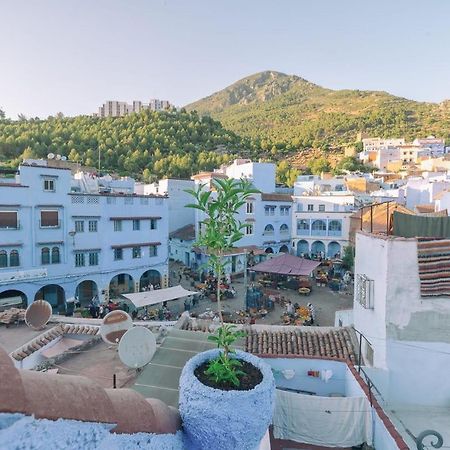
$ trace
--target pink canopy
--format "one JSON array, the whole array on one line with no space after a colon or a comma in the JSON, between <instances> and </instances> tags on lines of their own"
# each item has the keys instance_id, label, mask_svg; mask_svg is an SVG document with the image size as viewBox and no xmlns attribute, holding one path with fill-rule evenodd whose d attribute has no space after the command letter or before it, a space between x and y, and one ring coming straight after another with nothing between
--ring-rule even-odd
<instances>
[{"instance_id":1,"label":"pink canopy","mask_svg":"<svg viewBox=\"0 0 450 450\"><path fill-rule=\"evenodd\" d=\"M287 254L283 254L283 255L271 258L254 266L250 270L261 272L294 276L309 276L314 269L320 265L320 262L306 259Z\"/></svg>"}]
</instances>

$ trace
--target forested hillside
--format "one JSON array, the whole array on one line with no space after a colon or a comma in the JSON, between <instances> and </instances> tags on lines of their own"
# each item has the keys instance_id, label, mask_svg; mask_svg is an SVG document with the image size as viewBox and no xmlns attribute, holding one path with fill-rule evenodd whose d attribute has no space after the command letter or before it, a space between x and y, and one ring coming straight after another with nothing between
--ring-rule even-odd
<instances>
[{"instance_id":1,"label":"forested hillside","mask_svg":"<svg viewBox=\"0 0 450 450\"><path fill-rule=\"evenodd\" d=\"M408 139L432 134L450 140L450 101L439 104L418 102L394 96L384 92L352 90L331 90L316 85L296 76L270 71L266 71L245 78L218 92L187 106L187 110L195 110L204 115L209 115L219 120L227 128L242 136L260 139L262 149L271 149L275 143L283 145L290 150L302 148L317 147L324 148L354 142L358 132L364 132L372 136L387 137L404 137Z\"/></svg>"},{"instance_id":2,"label":"forested hillside","mask_svg":"<svg viewBox=\"0 0 450 450\"><path fill-rule=\"evenodd\" d=\"M105 170L115 171L120 174L132 175L145 180L163 176L187 177L200 170L210 170L231 159L236 154L248 153L251 146L250 142L223 128L220 123L208 117L200 118L196 112L172 112L145 112L124 117L102 119L84 116L72 118L50 118L46 120L33 119L13 121L5 119L0 120L0 161L13 167L17 166L23 158L45 158L48 153L60 154L85 165L97 167L100 151L101 167Z\"/></svg>"}]
</instances>

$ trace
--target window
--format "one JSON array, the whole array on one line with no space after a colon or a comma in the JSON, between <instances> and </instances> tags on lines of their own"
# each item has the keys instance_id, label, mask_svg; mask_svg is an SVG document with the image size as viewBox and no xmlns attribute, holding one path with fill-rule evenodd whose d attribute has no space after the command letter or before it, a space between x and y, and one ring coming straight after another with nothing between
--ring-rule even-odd
<instances>
[{"instance_id":1,"label":"window","mask_svg":"<svg viewBox=\"0 0 450 450\"><path fill-rule=\"evenodd\" d=\"M116 198L114 197L107 197L107 204L116 204Z\"/></svg>"},{"instance_id":2,"label":"window","mask_svg":"<svg viewBox=\"0 0 450 450\"><path fill-rule=\"evenodd\" d=\"M132 258L136 259L137 258L141 258L141 248L139 247L133 247L132 250Z\"/></svg>"},{"instance_id":3,"label":"window","mask_svg":"<svg viewBox=\"0 0 450 450\"><path fill-rule=\"evenodd\" d=\"M156 257L157 255L157 246L155 245L151 245L149 248L149 256L152 257Z\"/></svg>"},{"instance_id":4,"label":"window","mask_svg":"<svg viewBox=\"0 0 450 450\"><path fill-rule=\"evenodd\" d=\"M89 220L88 226L89 230L89 232L97 232L98 230L98 221L96 220Z\"/></svg>"},{"instance_id":5,"label":"window","mask_svg":"<svg viewBox=\"0 0 450 450\"><path fill-rule=\"evenodd\" d=\"M253 225L251 224L246 224L245 234L248 235L252 235L253 233Z\"/></svg>"},{"instance_id":6,"label":"window","mask_svg":"<svg viewBox=\"0 0 450 450\"><path fill-rule=\"evenodd\" d=\"M267 235L273 235L274 233L274 229L273 225L269 224L265 226L264 233L262 234Z\"/></svg>"},{"instance_id":7,"label":"window","mask_svg":"<svg viewBox=\"0 0 450 450\"><path fill-rule=\"evenodd\" d=\"M308 204L307 206L307 210L310 211L314 211L314 205L312 204Z\"/></svg>"},{"instance_id":8,"label":"window","mask_svg":"<svg viewBox=\"0 0 450 450\"><path fill-rule=\"evenodd\" d=\"M84 253L75 253L75 266L77 267L81 267L85 266L85 257Z\"/></svg>"},{"instance_id":9,"label":"window","mask_svg":"<svg viewBox=\"0 0 450 450\"><path fill-rule=\"evenodd\" d=\"M51 253L51 262L52 264L56 264L60 263L60 251L58 247L53 247Z\"/></svg>"},{"instance_id":10,"label":"window","mask_svg":"<svg viewBox=\"0 0 450 450\"><path fill-rule=\"evenodd\" d=\"M282 224L280 227L280 233L285 235L285 234L289 233L289 228L287 224Z\"/></svg>"},{"instance_id":11,"label":"window","mask_svg":"<svg viewBox=\"0 0 450 450\"><path fill-rule=\"evenodd\" d=\"M302 203L298 203L297 206L297 212L302 212L303 210L303 205Z\"/></svg>"},{"instance_id":12,"label":"window","mask_svg":"<svg viewBox=\"0 0 450 450\"><path fill-rule=\"evenodd\" d=\"M123 249L121 248L117 248L115 249L114 250L114 260L122 260L123 258Z\"/></svg>"},{"instance_id":13,"label":"window","mask_svg":"<svg viewBox=\"0 0 450 450\"><path fill-rule=\"evenodd\" d=\"M289 215L289 209L291 209L287 206L280 206L280 215L285 216Z\"/></svg>"},{"instance_id":14,"label":"window","mask_svg":"<svg viewBox=\"0 0 450 450\"><path fill-rule=\"evenodd\" d=\"M41 249L41 264L46 265L46 264L50 264L50 249L46 247L45 247Z\"/></svg>"},{"instance_id":15,"label":"window","mask_svg":"<svg viewBox=\"0 0 450 450\"><path fill-rule=\"evenodd\" d=\"M0 268L3 268L8 266L8 259L7 252L4 250L0 250Z\"/></svg>"},{"instance_id":16,"label":"window","mask_svg":"<svg viewBox=\"0 0 450 450\"><path fill-rule=\"evenodd\" d=\"M75 231L78 233L84 232L84 221L82 220L76 220L75 223Z\"/></svg>"},{"instance_id":17,"label":"window","mask_svg":"<svg viewBox=\"0 0 450 450\"><path fill-rule=\"evenodd\" d=\"M153 230L157 229L157 219L150 219L150 229Z\"/></svg>"},{"instance_id":18,"label":"window","mask_svg":"<svg viewBox=\"0 0 450 450\"><path fill-rule=\"evenodd\" d=\"M59 227L58 211L56 210L42 210L41 213L41 218L40 223L41 227Z\"/></svg>"},{"instance_id":19,"label":"window","mask_svg":"<svg viewBox=\"0 0 450 450\"><path fill-rule=\"evenodd\" d=\"M0 211L0 229L17 229L18 227L18 217L17 211Z\"/></svg>"},{"instance_id":20,"label":"window","mask_svg":"<svg viewBox=\"0 0 450 450\"><path fill-rule=\"evenodd\" d=\"M12 267L16 267L20 265L19 256L19 252L16 250L11 250L10 255L10 266Z\"/></svg>"},{"instance_id":21,"label":"window","mask_svg":"<svg viewBox=\"0 0 450 450\"><path fill-rule=\"evenodd\" d=\"M140 220L135 220L137 219L133 220L133 230L140 230Z\"/></svg>"},{"instance_id":22,"label":"window","mask_svg":"<svg viewBox=\"0 0 450 450\"><path fill-rule=\"evenodd\" d=\"M47 192L54 192L55 190L55 180L53 179L44 179L43 182L43 190Z\"/></svg>"},{"instance_id":23,"label":"window","mask_svg":"<svg viewBox=\"0 0 450 450\"><path fill-rule=\"evenodd\" d=\"M113 221L114 223L114 231L122 231L122 220L115 220Z\"/></svg>"},{"instance_id":24,"label":"window","mask_svg":"<svg viewBox=\"0 0 450 450\"><path fill-rule=\"evenodd\" d=\"M324 235L326 231L326 222L322 220L316 220L312 222L311 229L313 233L313 234Z\"/></svg>"},{"instance_id":25,"label":"window","mask_svg":"<svg viewBox=\"0 0 450 450\"><path fill-rule=\"evenodd\" d=\"M297 220L297 234L302 235L309 235L310 231L310 224L309 220L303 219L299 219L301 220Z\"/></svg>"},{"instance_id":26,"label":"window","mask_svg":"<svg viewBox=\"0 0 450 450\"><path fill-rule=\"evenodd\" d=\"M92 266L97 266L99 262L99 253L97 252L89 252L89 265Z\"/></svg>"},{"instance_id":27,"label":"window","mask_svg":"<svg viewBox=\"0 0 450 450\"><path fill-rule=\"evenodd\" d=\"M370 279L364 274L357 274L355 278L355 295L356 299L364 308L369 309L374 309L373 300L374 281Z\"/></svg>"},{"instance_id":28,"label":"window","mask_svg":"<svg viewBox=\"0 0 450 450\"><path fill-rule=\"evenodd\" d=\"M339 204L334 204L333 207L333 211L335 212L339 212Z\"/></svg>"},{"instance_id":29,"label":"window","mask_svg":"<svg viewBox=\"0 0 450 450\"><path fill-rule=\"evenodd\" d=\"M340 236L342 231L342 222L339 220L331 220L328 225L329 235Z\"/></svg>"},{"instance_id":30,"label":"window","mask_svg":"<svg viewBox=\"0 0 450 450\"><path fill-rule=\"evenodd\" d=\"M324 204L320 204L319 207L319 212L325 212L325 206Z\"/></svg>"},{"instance_id":31,"label":"window","mask_svg":"<svg viewBox=\"0 0 450 450\"><path fill-rule=\"evenodd\" d=\"M265 215L269 215L273 216L275 213L275 208L277 207L273 206L265 206Z\"/></svg>"},{"instance_id":32,"label":"window","mask_svg":"<svg viewBox=\"0 0 450 450\"><path fill-rule=\"evenodd\" d=\"M130 197L125 197L124 200L124 204L128 205L132 205L134 203L134 199Z\"/></svg>"},{"instance_id":33,"label":"window","mask_svg":"<svg viewBox=\"0 0 450 450\"><path fill-rule=\"evenodd\" d=\"M246 202L246 213L249 214L253 214L254 212L254 203L252 202Z\"/></svg>"}]
</instances>

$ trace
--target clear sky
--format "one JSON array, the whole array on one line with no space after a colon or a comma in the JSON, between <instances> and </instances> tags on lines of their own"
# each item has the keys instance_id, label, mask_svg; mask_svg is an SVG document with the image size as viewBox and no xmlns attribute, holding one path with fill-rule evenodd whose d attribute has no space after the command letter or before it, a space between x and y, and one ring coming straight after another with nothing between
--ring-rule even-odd
<instances>
[{"instance_id":1,"label":"clear sky","mask_svg":"<svg viewBox=\"0 0 450 450\"><path fill-rule=\"evenodd\" d=\"M413 99L438 102L450 97L450 1L445 0L112 0L0 0L0 106L13 119L20 113L30 116L45 117L60 111L67 115L92 113L107 99L124 100L160 98L181 106L210 94L252 73L270 69L300 76L325 87L382 90Z\"/></svg>"}]
</instances>

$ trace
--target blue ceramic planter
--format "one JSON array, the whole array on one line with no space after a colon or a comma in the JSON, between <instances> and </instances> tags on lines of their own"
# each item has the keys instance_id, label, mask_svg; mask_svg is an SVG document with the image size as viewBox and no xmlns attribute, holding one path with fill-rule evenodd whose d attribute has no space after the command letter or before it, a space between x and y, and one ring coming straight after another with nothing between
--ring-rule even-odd
<instances>
[{"instance_id":1,"label":"blue ceramic planter","mask_svg":"<svg viewBox=\"0 0 450 450\"><path fill-rule=\"evenodd\" d=\"M270 367L259 358L251 354L240 351L236 352L238 359L244 360L259 368L263 375L263 381L253 389L248 391L224 391L206 386L195 377L194 370L205 361L210 360L217 356L221 350L215 349L198 354L189 360L184 367L180 379L180 396L179 407L185 432L190 450L256 450L260 442L272 421L272 417L275 398L275 382Z\"/></svg>"}]
</instances>

